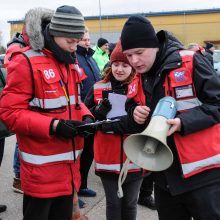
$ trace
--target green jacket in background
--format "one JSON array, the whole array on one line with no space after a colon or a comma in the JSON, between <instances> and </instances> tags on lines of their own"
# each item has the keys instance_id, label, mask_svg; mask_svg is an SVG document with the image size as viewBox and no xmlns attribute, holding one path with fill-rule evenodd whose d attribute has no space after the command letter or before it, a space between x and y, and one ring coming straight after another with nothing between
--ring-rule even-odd
<instances>
[{"instance_id":1,"label":"green jacket in background","mask_svg":"<svg viewBox=\"0 0 220 220\"><path fill-rule=\"evenodd\" d=\"M101 49L97 46L96 46L92 49L96 52L93 55L94 60L95 60L99 68L101 73L102 73L103 70L105 66L109 61L109 57L108 54Z\"/></svg>"}]
</instances>

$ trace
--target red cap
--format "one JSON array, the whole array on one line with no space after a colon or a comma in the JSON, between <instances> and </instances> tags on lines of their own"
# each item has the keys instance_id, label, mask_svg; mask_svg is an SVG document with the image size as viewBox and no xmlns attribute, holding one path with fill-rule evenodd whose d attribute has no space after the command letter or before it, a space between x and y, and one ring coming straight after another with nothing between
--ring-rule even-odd
<instances>
[{"instance_id":1,"label":"red cap","mask_svg":"<svg viewBox=\"0 0 220 220\"><path fill-rule=\"evenodd\" d=\"M126 63L130 65L130 64L126 56L126 55L123 54L122 50L121 41L119 40L116 45L114 49L111 54L110 58L110 62L112 63L116 61L120 61Z\"/></svg>"}]
</instances>

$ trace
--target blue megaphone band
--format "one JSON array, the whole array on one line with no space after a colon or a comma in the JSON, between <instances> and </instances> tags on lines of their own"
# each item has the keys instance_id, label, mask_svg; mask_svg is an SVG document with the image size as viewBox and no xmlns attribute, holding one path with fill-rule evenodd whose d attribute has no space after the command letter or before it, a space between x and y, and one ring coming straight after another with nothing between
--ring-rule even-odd
<instances>
[{"instance_id":1,"label":"blue megaphone band","mask_svg":"<svg viewBox=\"0 0 220 220\"><path fill-rule=\"evenodd\" d=\"M172 97L168 96L166 97L165 97L159 100L159 101L153 113L152 117L157 116L162 116L168 119L173 119L175 117L177 110L177 103L175 99Z\"/></svg>"}]
</instances>

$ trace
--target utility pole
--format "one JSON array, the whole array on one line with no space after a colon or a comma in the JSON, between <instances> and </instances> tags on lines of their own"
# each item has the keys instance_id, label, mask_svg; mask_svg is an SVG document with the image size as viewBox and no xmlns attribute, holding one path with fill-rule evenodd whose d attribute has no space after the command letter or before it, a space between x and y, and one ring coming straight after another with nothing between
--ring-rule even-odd
<instances>
[{"instance_id":1,"label":"utility pole","mask_svg":"<svg viewBox=\"0 0 220 220\"><path fill-rule=\"evenodd\" d=\"M102 37L102 21L101 8L101 0L99 0L99 19L100 33L100 37Z\"/></svg>"}]
</instances>

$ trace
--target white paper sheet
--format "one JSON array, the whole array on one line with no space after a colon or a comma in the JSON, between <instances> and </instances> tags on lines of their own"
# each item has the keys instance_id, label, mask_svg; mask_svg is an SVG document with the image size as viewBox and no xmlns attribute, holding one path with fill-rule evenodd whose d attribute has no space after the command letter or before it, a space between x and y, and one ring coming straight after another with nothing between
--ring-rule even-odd
<instances>
[{"instance_id":1,"label":"white paper sheet","mask_svg":"<svg viewBox=\"0 0 220 220\"><path fill-rule=\"evenodd\" d=\"M124 95L113 93L109 93L108 96L108 98L112 106L112 109L110 111L107 115L107 117L108 119L113 118L119 116L127 115L127 112L125 110L125 104L127 97L128 96Z\"/></svg>"}]
</instances>

